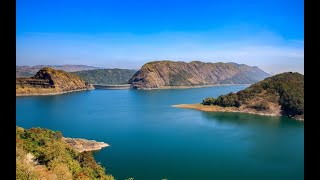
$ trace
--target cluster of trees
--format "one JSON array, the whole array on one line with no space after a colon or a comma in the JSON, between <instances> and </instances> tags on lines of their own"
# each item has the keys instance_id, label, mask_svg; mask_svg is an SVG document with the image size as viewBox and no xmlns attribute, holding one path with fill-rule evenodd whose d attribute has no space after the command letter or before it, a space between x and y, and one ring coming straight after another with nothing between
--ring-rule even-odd
<instances>
[{"instance_id":1,"label":"cluster of trees","mask_svg":"<svg viewBox=\"0 0 320 180\"><path fill-rule=\"evenodd\" d=\"M211 97L204 99L202 103L204 105L218 105L224 107L239 107L241 104L239 100L238 95L235 93L229 93L229 94L222 96L220 96L217 98L216 99Z\"/></svg>"},{"instance_id":2,"label":"cluster of trees","mask_svg":"<svg viewBox=\"0 0 320 180\"><path fill-rule=\"evenodd\" d=\"M225 107L238 107L244 104L246 104L251 100L258 99L262 99L264 100L250 107L259 110L264 110L268 108L268 102L275 102L281 105L282 114L286 115L291 117L299 115L304 115L304 76L298 73L293 73L289 72L276 75L265 79L243 90L236 93L230 93L226 95L222 95L215 99L211 97L203 100L202 105L217 105Z\"/></svg>"},{"instance_id":3,"label":"cluster of trees","mask_svg":"<svg viewBox=\"0 0 320 180\"><path fill-rule=\"evenodd\" d=\"M95 179L114 180L113 176L106 174L105 169L96 162L93 157L91 152L84 152L80 153L73 150L68 144L63 141L62 133L46 129L36 128L32 128L28 130L18 127L16 129L16 179L36 179L40 178L53 179L64 179L68 180L75 179L88 179ZM30 153L34 157L34 161L30 159Z\"/></svg>"}]
</instances>

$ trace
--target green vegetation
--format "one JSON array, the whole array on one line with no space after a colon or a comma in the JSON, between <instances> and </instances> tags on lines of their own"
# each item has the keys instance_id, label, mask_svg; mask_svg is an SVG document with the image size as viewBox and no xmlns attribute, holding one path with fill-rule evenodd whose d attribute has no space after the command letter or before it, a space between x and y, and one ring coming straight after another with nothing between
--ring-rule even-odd
<instances>
[{"instance_id":1,"label":"green vegetation","mask_svg":"<svg viewBox=\"0 0 320 180\"><path fill-rule=\"evenodd\" d=\"M215 102L215 98L209 97L207 98L205 98L202 103L204 105L213 105Z\"/></svg>"},{"instance_id":2,"label":"green vegetation","mask_svg":"<svg viewBox=\"0 0 320 180\"><path fill-rule=\"evenodd\" d=\"M105 169L96 162L93 157L91 152L85 152L79 153L72 149L68 144L63 141L61 133L47 129L37 128L32 128L27 130L20 127L16 127L16 179L25 179L25 180L42 178L45 179L62 179L69 180L67 179L89 180L93 179L114 180L113 176L105 174Z\"/></svg>"},{"instance_id":3,"label":"green vegetation","mask_svg":"<svg viewBox=\"0 0 320 180\"><path fill-rule=\"evenodd\" d=\"M304 76L298 73L294 73L288 72L289 73L284 73L273 76L256 83L245 89L236 93L230 93L226 95L219 96L217 99L211 98L207 98L203 100L202 105L217 105L225 107L239 107L243 105L247 107L255 109L261 111L269 109L269 103L278 103L281 107L281 114L291 117L300 116L304 117Z\"/></svg>"},{"instance_id":4,"label":"green vegetation","mask_svg":"<svg viewBox=\"0 0 320 180\"><path fill-rule=\"evenodd\" d=\"M73 74L75 74L79 76L87 82L91 84L120 84L127 84L128 80L136 73L136 70L124 69L99 69L95 70L89 70L73 72Z\"/></svg>"}]
</instances>

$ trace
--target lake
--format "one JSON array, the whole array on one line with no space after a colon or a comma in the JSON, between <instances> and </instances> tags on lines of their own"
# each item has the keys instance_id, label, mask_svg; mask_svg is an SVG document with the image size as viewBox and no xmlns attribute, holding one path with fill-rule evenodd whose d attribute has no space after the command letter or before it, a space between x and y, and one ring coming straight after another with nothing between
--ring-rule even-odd
<instances>
[{"instance_id":1,"label":"lake","mask_svg":"<svg viewBox=\"0 0 320 180\"><path fill-rule=\"evenodd\" d=\"M238 91L248 86L218 86L206 88L154 90L149 91L128 89L124 90L98 90L78 92L54 96L16 97L16 124L24 128L39 127L48 128L61 131L64 136L91 139L108 143L111 146L94 153L95 158L118 180L132 177L136 180L160 180L165 178L169 180L213 180L228 179L263 180L304 179L304 123L289 118L261 116L237 113L212 113L188 109L172 108L171 105L186 103L200 103L206 96L216 97L222 94Z\"/></svg>"}]
</instances>

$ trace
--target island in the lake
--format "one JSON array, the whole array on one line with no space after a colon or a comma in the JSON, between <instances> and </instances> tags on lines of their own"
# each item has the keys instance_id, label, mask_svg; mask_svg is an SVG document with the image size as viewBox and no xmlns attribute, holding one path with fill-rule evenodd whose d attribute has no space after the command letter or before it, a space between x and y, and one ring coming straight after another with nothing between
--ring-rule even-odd
<instances>
[{"instance_id":1,"label":"island in the lake","mask_svg":"<svg viewBox=\"0 0 320 180\"><path fill-rule=\"evenodd\" d=\"M16 179L62 179L66 180L79 179L95 179L114 180L113 176L106 173L104 168L95 161L91 151L100 149L103 147L109 146L106 143L98 142L91 140L67 138L64 138L60 132L41 128L37 128L25 129L20 127L16 127Z\"/></svg>"},{"instance_id":2,"label":"island in the lake","mask_svg":"<svg viewBox=\"0 0 320 180\"><path fill-rule=\"evenodd\" d=\"M249 87L236 93L230 93L226 95L222 95L216 98L209 97L203 100L202 104L187 104L173 105L174 107L195 109L210 112L238 112L254 114L276 116L287 116L299 120L304 120L304 75L297 73L288 72L269 77Z\"/></svg>"},{"instance_id":3,"label":"island in the lake","mask_svg":"<svg viewBox=\"0 0 320 180\"><path fill-rule=\"evenodd\" d=\"M137 72L135 74L128 82L132 88L141 89L158 89L173 88L202 87L218 85L235 84L251 84L259 81L265 78L271 76L262 70L255 66L252 67L244 64L230 63L207 63L199 61L186 62L176 61L162 60L164 61L155 61L147 63Z\"/></svg>"},{"instance_id":4,"label":"island in the lake","mask_svg":"<svg viewBox=\"0 0 320 180\"><path fill-rule=\"evenodd\" d=\"M16 96L20 96L41 95L52 95L61 94L69 92L89 90L93 88L87 83L79 77L75 75L61 70L57 70L47 67L38 71L33 77L25 78L16 78Z\"/></svg>"}]
</instances>

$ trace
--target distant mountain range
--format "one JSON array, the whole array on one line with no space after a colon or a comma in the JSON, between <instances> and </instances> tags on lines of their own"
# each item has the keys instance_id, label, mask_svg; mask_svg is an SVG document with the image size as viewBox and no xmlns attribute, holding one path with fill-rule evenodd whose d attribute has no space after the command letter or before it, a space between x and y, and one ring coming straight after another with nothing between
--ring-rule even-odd
<instances>
[{"instance_id":1,"label":"distant mountain range","mask_svg":"<svg viewBox=\"0 0 320 180\"><path fill-rule=\"evenodd\" d=\"M249 66L244 64L230 63L207 63L199 61L185 62L181 62L165 60L163 61L157 61L146 63L128 82L133 88L144 89L163 88L172 87L195 86L211 85L224 84L251 84L259 81L265 78L271 76L262 70L255 66Z\"/></svg>"},{"instance_id":2,"label":"distant mountain range","mask_svg":"<svg viewBox=\"0 0 320 180\"><path fill-rule=\"evenodd\" d=\"M29 77L33 76L41 69L45 67L49 67L58 70L62 70L68 72L72 72L86 70L103 69L105 68L89 66L85 65L37 65L35 66L16 66L16 77Z\"/></svg>"},{"instance_id":3,"label":"distant mountain range","mask_svg":"<svg viewBox=\"0 0 320 180\"><path fill-rule=\"evenodd\" d=\"M48 67L57 70L62 70L78 76L86 82L90 84L108 84L112 85L119 84L131 84L131 87L141 89L149 89L166 88L199 86L225 84L252 84L270 76L269 74L255 66L249 66L244 64L230 63L207 63L199 61L186 62L163 60L165 61L157 61L146 63L140 70L126 69L108 69L83 65L57 65L17 66L16 69L16 77L32 77L41 69Z\"/></svg>"}]
</instances>

